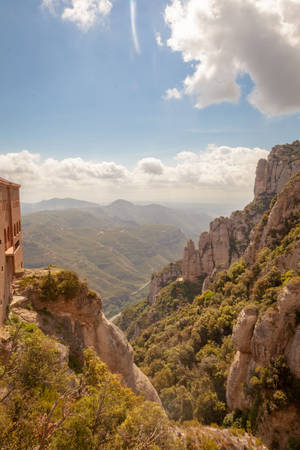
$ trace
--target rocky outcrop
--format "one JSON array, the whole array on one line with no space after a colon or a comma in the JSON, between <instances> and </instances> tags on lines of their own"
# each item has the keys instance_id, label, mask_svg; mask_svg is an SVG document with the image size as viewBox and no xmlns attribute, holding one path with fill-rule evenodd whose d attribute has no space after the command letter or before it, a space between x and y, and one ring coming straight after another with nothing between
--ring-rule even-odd
<instances>
[{"instance_id":1,"label":"rocky outcrop","mask_svg":"<svg viewBox=\"0 0 300 450\"><path fill-rule=\"evenodd\" d=\"M299 219L300 215L300 169L299 172L291 178L284 188L277 196L269 214L264 219L258 227L254 228L251 237L251 242L245 253L244 258L248 264L253 264L258 254L262 248L267 247L271 249L280 244L283 237L287 235L289 231ZM295 269L299 261L299 251L294 249L292 254L290 254L286 265L290 270Z\"/></svg>"},{"instance_id":2,"label":"rocky outcrop","mask_svg":"<svg viewBox=\"0 0 300 450\"><path fill-rule=\"evenodd\" d=\"M269 309L259 318L257 308L247 307L242 311L234 328L233 341L238 350L231 365L227 381L227 403L230 409L248 410L252 407L254 399L251 395L251 379L256 374L255 369L259 367L270 367L275 359L285 355L290 371L295 377L300 379L300 357L299 353L300 343L300 327L297 323L297 319L300 309L300 278L295 278L284 287L279 294L276 306ZM270 443L274 437L270 431L274 420L274 415L265 417L260 419L261 427L258 433L264 437L266 441ZM290 433L294 436L300 437L299 430L286 426L282 428L284 442L286 437ZM299 421L299 413L290 405L289 414L293 416L293 421ZM263 429L269 430L267 434Z\"/></svg>"},{"instance_id":3,"label":"rocky outcrop","mask_svg":"<svg viewBox=\"0 0 300 450\"><path fill-rule=\"evenodd\" d=\"M287 284L280 292L278 296L276 306L268 309L262 316L258 318L258 306L247 306L241 313L233 330L233 341L238 351L229 373L227 385L227 401L230 408L238 408L243 409L248 407L249 401L244 397L242 385L250 380L252 371L259 365L266 367L270 365L272 358L285 354L291 371L298 378L300 373L299 334L297 326L297 319L300 309L300 279L296 277ZM268 214L263 217L259 225L253 229L250 243L244 255L245 262L250 267L256 262L259 252L266 247L271 251L281 244L282 240L299 221L300 217L299 205L300 201L300 172L291 178L285 187L277 196ZM282 272L289 270L297 271L300 258L300 240L295 238L288 243L289 247L277 254L264 268L261 277L275 264Z\"/></svg>"},{"instance_id":4,"label":"rocky outcrop","mask_svg":"<svg viewBox=\"0 0 300 450\"><path fill-rule=\"evenodd\" d=\"M259 266L259 276L262 281L264 276L272 270L273 266L283 274L287 272L294 274L292 279L281 288L275 304L262 312L259 311L260 305L248 306L241 312L233 329L233 342L237 350L229 371L227 382L227 403L230 409L251 410L257 397L253 390L253 377L257 375L257 368L271 368L275 361L286 360L291 373L296 379L300 380L300 327L299 323L300 303L300 277L294 275L299 271L300 251L299 229L300 217L300 170L287 183L274 199L270 209L262 218L259 224L254 227L250 236L251 241L243 256L244 261L248 267L255 267L262 250L269 252L276 250L266 262ZM289 436L300 440L299 426L300 415L296 404L291 400L287 405L271 412L264 406L260 407L257 432L269 446L275 440L278 449L287 449ZM280 186L283 178L293 171L291 165L282 164L276 160L272 169L268 176L268 183L264 185L264 189L274 189L275 172ZM262 184L263 180L259 179L258 190ZM262 171L263 163L258 170ZM281 152L283 147L278 147Z\"/></svg>"},{"instance_id":5,"label":"rocky outcrop","mask_svg":"<svg viewBox=\"0 0 300 450\"><path fill-rule=\"evenodd\" d=\"M258 308L255 306L249 306L245 308L240 314L237 321L236 325L234 326L232 336L233 342L237 349L242 353L251 353L251 340L253 333L254 327L256 323L258 315Z\"/></svg>"},{"instance_id":6,"label":"rocky outcrop","mask_svg":"<svg viewBox=\"0 0 300 450\"><path fill-rule=\"evenodd\" d=\"M300 326L299 324L293 336L286 347L285 351L285 355L290 369L294 376L300 379Z\"/></svg>"},{"instance_id":7,"label":"rocky outcrop","mask_svg":"<svg viewBox=\"0 0 300 450\"><path fill-rule=\"evenodd\" d=\"M183 279L191 281L196 281L201 274L202 273L201 269L201 265L199 252L200 251L196 250L194 242L190 239L184 249L184 254L182 266L183 268Z\"/></svg>"},{"instance_id":8,"label":"rocky outcrop","mask_svg":"<svg viewBox=\"0 0 300 450\"><path fill-rule=\"evenodd\" d=\"M254 190L254 195L257 196L263 193L268 193L274 195L280 192L284 186L294 174L300 170L300 141L298 140L289 145L290 144L282 145L278 145L273 148L269 155L268 160L263 159L259 161L256 172L256 178Z\"/></svg>"},{"instance_id":9,"label":"rocky outcrop","mask_svg":"<svg viewBox=\"0 0 300 450\"><path fill-rule=\"evenodd\" d=\"M63 344L68 346L70 350L71 361L76 364L82 360L82 352L84 348L90 346L94 348L98 356L108 365L109 369L119 377L123 385L129 387L136 393L144 396L147 400L154 401L160 404L160 400L156 391L148 379L134 363L133 349L120 329L105 318L101 306L101 298L95 293L89 291L86 285L82 284L79 295L71 299L60 296L54 301L41 300L35 289L27 289L27 295L23 296L24 302L19 301L12 304L14 314L16 314L23 320L36 323L46 334L55 335ZM34 271L25 271L25 277L34 275L36 279L47 276L48 270L38 270ZM24 308L29 299L33 307L33 311Z\"/></svg>"},{"instance_id":10,"label":"rocky outcrop","mask_svg":"<svg viewBox=\"0 0 300 450\"><path fill-rule=\"evenodd\" d=\"M153 303L155 300L157 295L162 288L182 277L182 261L176 261L178 262L173 262L168 265L160 271L152 274L149 291L149 293L147 298L149 303Z\"/></svg>"},{"instance_id":11,"label":"rocky outcrop","mask_svg":"<svg viewBox=\"0 0 300 450\"><path fill-rule=\"evenodd\" d=\"M295 141L292 145L275 146L270 153L267 160L260 160L257 167L254 191L255 197L253 201L242 211L236 211L228 218L221 217L211 222L209 232L202 233L199 240L198 248L195 247L192 241L189 241L184 251L183 266L183 279L193 281L198 278L203 278L213 276L217 271L228 268L231 264L242 256L250 241L251 231L254 226L258 224L264 213L268 209L273 196L280 192L282 188L289 179L300 170L300 141ZM277 215L278 221L281 215ZM207 279L204 285L207 286Z\"/></svg>"}]
</instances>

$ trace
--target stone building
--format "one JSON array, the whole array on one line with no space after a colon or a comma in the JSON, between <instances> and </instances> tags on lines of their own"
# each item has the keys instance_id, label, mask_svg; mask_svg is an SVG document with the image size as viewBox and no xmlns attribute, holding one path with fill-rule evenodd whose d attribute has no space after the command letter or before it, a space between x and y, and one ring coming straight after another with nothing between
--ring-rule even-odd
<instances>
[{"instance_id":1,"label":"stone building","mask_svg":"<svg viewBox=\"0 0 300 450\"><path fill-rule=\"evenodd\" d=\"M22 239L21 224L20 197L19 195L20 185L8 181L0 177L0 326L5 322L7 307L11 297L11 284L14 275L23 271L23 262Z\"/></svg>"}]
</instances>

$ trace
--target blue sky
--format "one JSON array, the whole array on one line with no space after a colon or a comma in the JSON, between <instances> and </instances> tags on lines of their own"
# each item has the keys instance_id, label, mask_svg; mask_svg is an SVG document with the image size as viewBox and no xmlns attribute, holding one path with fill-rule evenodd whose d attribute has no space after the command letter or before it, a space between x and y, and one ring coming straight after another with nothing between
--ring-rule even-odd
<instances>
[{"instance_id":1,"label":"blue sky","mask_svg":"<svg viewBox=\"0 0 300 450\"><path fill-rule=\"evenodd\" d=\"M171 1L136 0L136 29L140 52L136 50L132 34L132 26L129 0L112 0L111 12L84 30L75 22L62 19L62 0L57 0L55 14L41 5L42 0L27 0L19 2L0 2L0 50L1 60L0 83L0 151L2 155L21 152L25 148L32 154L40 154L40 162L52 158L59 161L70 158L78 158L99 163L105 161L126 167L129 171L134 169L142 158L155 158L170 166L176 154L186 151L200 153L206 149L208 145L270 149L274 144L290 142L299 138L300 112L294 106L291 114L266 114L260 105L260 110L250 104L246 97L255 85L247 71L236 77L241 88L241 97L235 102L219 102L200 109L195 107L197 95L182 95L180 99L166 99L165 92L169 89L182 89L183 81L194 74L197 57L184 63L183 58L188 48L177 51L166 43L169 37L180 39L174 24L166 23L166 6L173 6ZM158 32L164 45L160 47L155 40ZM4 165L4 175L13 176Z\"/></svg>"}]
</instances>

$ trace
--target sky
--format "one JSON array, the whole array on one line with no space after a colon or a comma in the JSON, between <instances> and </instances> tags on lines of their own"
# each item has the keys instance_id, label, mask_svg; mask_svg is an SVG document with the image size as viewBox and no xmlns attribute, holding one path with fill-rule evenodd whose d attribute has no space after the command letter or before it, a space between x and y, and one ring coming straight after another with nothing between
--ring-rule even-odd
<instances>
[{"instance_id":1,"label":"sky","mask_svg":"<svg viewBox=\"0 0 300 450\"><path fill-rule=\"evenodd\" d=\"M0 2L0 176L22 183L22 201L36 201L53 197L73 197L103 203L122 198L134 201L244 203L251 199L256 165L259 158L266 158L273 145L299 140L300 111L300 0L28 0L19 2Z\"/></svg>"}]
</instances>

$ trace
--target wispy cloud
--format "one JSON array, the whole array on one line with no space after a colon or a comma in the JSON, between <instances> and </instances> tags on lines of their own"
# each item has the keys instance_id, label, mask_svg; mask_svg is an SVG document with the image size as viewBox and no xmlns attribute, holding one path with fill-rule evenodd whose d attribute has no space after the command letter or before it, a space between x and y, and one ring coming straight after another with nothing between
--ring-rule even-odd
<instances>
[{"instance_id":1,"label":"wispy cloud","mask_svg":"<svg viewBox=\"0 0 300 450\"><path fill-rule=\"evenodd\" d=\"M163 47L163 45L164 45L162 41L161 34L157 32L155 36L156 42L159 47Z\"/></svg>"},{"instance_id":2,"label":"wispy cloud","mask_svg":"<svg viewBox=\"0 0 300 450\"><path fill-rule=\"evenodd\" d=\"M134 0L130 0L130 8L131 24L132 36L135 49L138 54L140 54L140 46L137 32L136 23L136 1Z\"/></svg>"}]
</instances>

